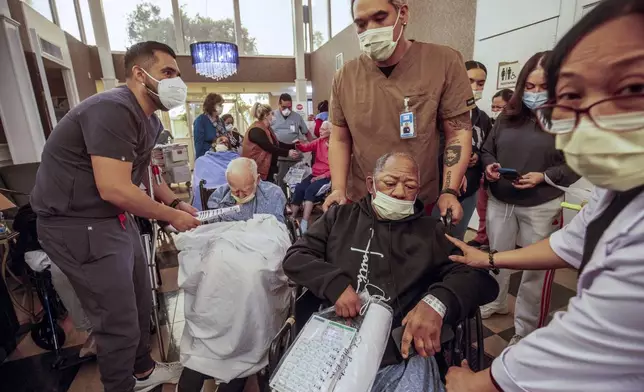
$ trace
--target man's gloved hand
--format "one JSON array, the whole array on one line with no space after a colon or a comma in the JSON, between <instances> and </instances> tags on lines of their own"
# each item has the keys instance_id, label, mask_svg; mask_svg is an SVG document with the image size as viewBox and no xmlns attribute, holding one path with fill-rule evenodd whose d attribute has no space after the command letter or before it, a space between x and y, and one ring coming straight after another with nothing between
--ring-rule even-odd
<instances>
[{"instance_id":1,"label":"man's gloved hand","mask_svg":"<svg viewBox=\"0 0 644 392\"><path fill-rule=\"evenodd\" d=\"M410 348L413 339L416 352L423 357L431 357L436 353L441 351L440 337L443 320L440 314L436 312L433 308L423 301L420 301L406 316L401 323L405 328L402 339L401 346L401 353L404 359L408 359Z\"/></svg>"},{"instance_id":2,"label":"man's gloved hand","mask_svg":"<svg viewBox=\"0 0 644 392\"><path fill-rule=\"evenodd\" d=\"M352 318L357 316L360 312L361 305L361 301L359 297L356 292L350 284L341 295L338 299L335 304L335 310L337 315L346 318Z\"/></svg>"}]
</instances>

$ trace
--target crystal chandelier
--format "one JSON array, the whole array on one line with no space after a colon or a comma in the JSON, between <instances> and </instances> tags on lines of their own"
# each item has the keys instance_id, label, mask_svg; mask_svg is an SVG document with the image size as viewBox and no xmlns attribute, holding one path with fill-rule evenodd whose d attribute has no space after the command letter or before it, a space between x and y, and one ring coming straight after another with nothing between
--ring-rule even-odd
<instances>
[{"instance_id":1,"label":"crystal chandelier","mask_svg":"<svg viewBox=\"0 0 644 392\"><path fill-rule=\"evenodd\" d=\"M193 65L197 73L203 76L218 80L224 79L236 73L239 62L238 46L234 44L226 42L198 42L190 45L191 56Z\"/></svg>"}]
</instances>

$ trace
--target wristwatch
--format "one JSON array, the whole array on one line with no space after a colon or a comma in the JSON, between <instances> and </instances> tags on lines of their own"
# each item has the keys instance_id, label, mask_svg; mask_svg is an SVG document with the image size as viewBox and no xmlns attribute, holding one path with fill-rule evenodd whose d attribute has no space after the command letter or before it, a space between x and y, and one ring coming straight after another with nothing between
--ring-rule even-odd
<instances>
[{"instance_id":1,"label":"wristwatch","mask_svg":"<svg viewBox=\"0 0 644 392\"><path fill-rule=\"evenodd\" d=\"M181 200L177 198L178 199L174 199L169 206L169 207L174 208L175 208L183 201Z\"/></svg>"}]
</instances>

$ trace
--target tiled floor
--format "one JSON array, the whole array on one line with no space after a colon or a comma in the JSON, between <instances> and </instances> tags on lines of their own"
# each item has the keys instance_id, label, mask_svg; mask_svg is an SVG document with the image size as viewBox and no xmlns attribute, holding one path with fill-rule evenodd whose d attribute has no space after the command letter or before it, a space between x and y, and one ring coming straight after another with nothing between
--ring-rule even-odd
<instances>
[{"instance_id":1,"label":"tiled floor","mask_svg":"<svg viewBox=\"0 0 644 392\"><path fill-rule=\"evenodd\" d=\"M0 392L101 392L102 387L96 362L88 362L62 371L52 369L51 365L55 359L54 354L37 347L28 333L21 337L18 347L4 363L0 365ZM160 333L163 339L163 349L167 356L168 361L177 361L179 357L179 344L185 323L183 309L183 294L177 287L178 263L176 253L171 245L162 246L157 262L159 266L162 285L160 289L161 321ZM510 315L495 315L484 321L483 333L487 364L504 350L514 334L513 314L515 300L522 272L516 272L511 276L510 295ZM564 310L568 301L575 293L577 274L572 270L561 270L556 273L553 285L550 314L560 310ZM63 354L72 358L76 356L86 337L84 333L77 333L68 321L61 323L66 332L67 338ZM160 359L158 339L156 335L152 337L153 357ZM158 387L154 392L174 392L174 386ZM214 392L215 388L212 383L208 383L204 392ZM27 322L29 318L21 315L21 322ZM247 391L255 390L250 385Z\"/></svg>"}]
</instances>

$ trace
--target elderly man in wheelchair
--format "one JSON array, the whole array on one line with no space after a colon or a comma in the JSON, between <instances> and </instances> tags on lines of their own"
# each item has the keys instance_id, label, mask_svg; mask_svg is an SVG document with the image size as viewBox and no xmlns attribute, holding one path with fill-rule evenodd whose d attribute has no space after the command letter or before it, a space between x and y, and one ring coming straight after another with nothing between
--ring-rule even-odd
<instances>
[{"instance_id":1,"label":"elderly man in wheelchair","mask_svg":"<svg viewBox=\"0 0 644 392\"><path fill-rule=\"evenodd\" d=\"M487 270L477 269L451 262L448 256L457 250L445 239L445 229L442 223L424 213L424 206L417 198L419 187L419 167L412 156L402 153L389 153L379 159L371 177L366 179L370 194L359 202L333 207L309 228L308 232L288 251L283 264L284 271L291 280L305 288L322 302L334 304L337 315L351 319L360 313L364 293L357 293L355 287L368 287L368 294L381 296L393 310L392 330L372 390L380 392L411 391L425 392L442 390L435 354L441 351L441 336L449 332L450 328L471 318L480 306L493 300L498 292L498 286Z\"/></svg>"},{"instance_id":2,"label":"elderly man in wheelchair","mask_svg":"<svg viewBox=\"0 0 644 392\"><path fill-rule=\"evenodd\" d=\"M286 203L286 198L283 192L277 185L261 180L257 170L257 164L249 158L238 158L231 161L226 170L226 184L219 187L209 196L207 204L208 209L218 209L240 205L240 213L222 216L221 219L229 221L248 220L255 214L272 214L280 223L285 223L284 211Z\"/></svg>"},{"instance_id":3,"label":"elderly man in wheelchair","mask_svg":"<svg viewBox=\"0 0 644 392\"><path fill-rule=\"evenodd\" d=\"M217 188L208 199L208 209L220 209L239 205L239 210L217 216L214 220L190 232L181 234L174 240L179 252L179 285L184 291L185 326L181 344L181 359L184 369L177 387L177 392L200 392L206 379L216 379L219 392L242 392L248 378L256 375L261 379L260 371L267 366L270 343L287 316L291 290L282 269L282 260L292 243L284 221L285 196L278 186L260 180L255 162L246 158L238 158L229 164L226 173L226 184Z\"/></svg>"}]
</instances>

